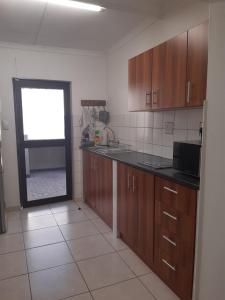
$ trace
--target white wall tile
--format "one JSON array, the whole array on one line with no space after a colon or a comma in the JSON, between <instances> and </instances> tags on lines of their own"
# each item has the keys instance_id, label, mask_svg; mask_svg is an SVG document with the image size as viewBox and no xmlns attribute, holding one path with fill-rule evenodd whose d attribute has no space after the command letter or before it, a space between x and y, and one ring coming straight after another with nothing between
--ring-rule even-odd
<instances>
[{"instance_id":1,"label":"white wall tile","mask_svg":"<svg viewBox=\"0 0 225 300\"><path fill-rule=\"evenodd\" d=\"M163 128L163 112L154 112L154 128Z\"/></svg>"},{"instance_id":2,"label":"white wall tile","mask_svg":"<svg viewBox=\"0 0 225 300\"><path fill-rule=\"evenodd\" d=\"M186 110L177 110L175 113L175 129L187 129L188 123L188 111Z\"/></svg>"},{"instance_id":3,"label":"white wall tile","mask_svg":"<svg viewBox=\"0 0 225 300\"><path fill-rule=\"evenodd\" d=\"M194 140L200 140L200 138L199 131L197 130L188 130L187 133L187 138L189 141Z\"/></svg>"},{"instance_id":4,"label":"white wall tile","mask_svg":"<svg viewBox=\"0 0 225 300\"><path fill-rule=\"evenodd\" d=\"M165 131L165 129L162 136L162 145L165 146L171 146L169 147L173 146L174 136L173 134L166 134Z\"/></svg>"},{"instance_id":5,"label":"white wall tile","mask_svg":"<svg viewBox=\"0 0 225 300\"><path fill-rule=\"evenodd\" d=\"M187 140L187 130L185 130L175 129L174 132L174 141L183 141Z\"/></svg>"},{"instance_id":6,"label":"white wall tile","mask_svg":"<svg viewBox=\"0 0 225 300\"><path fill-rule=\"evenodd\" d=\"M147 126L144 130L144 139L145 143L153 143L153 129L151 128L147 128Z\"/></svg>"},{"instance_id":7,"label":"white wall tile","mask_svg":"<svg viewBox=\"0 0 225 300\"><path fill-rule=\"evenodd\" d=\"M198 130L200 127L200 122L202 122L202 119L203 113L202 109L195 109L188 111L188 125L187 129L192 130Z\"/></svg>"},{"instance_id":8,"label":"white wall tile","mask_svg":"<svg viewBox=\"0 0 225 300\"><path fill-rule=\"evenodd\" d=\"M145 118L144 123L145 121L144 127L151 128L153 128L154 124L154 113L152 112L145 112L144 115L144 120Z\"/></svg>"},{"instance_id":9,"label":"white wall tile","mask_svg":"<svg viewBox=\"0 0 225 300\"><path fill-rule=\"evenodd\" d=\"M153 131L153 144L156 145L162 145L163 137L163 129L158 129L154 128Z\"/></svg>"},{"instance_id":10,"label":"white wall tile","mask_svg":"<svg viewBox=\"0 0 225 300\"><path fill-rule=\"evenodd\" d=\"M136 126L139 127L144 127L145 125L145 113L141 112L137 112L136 115Z\"/></svg>"},{"instance_id":11,"label":"white wall tile","mask_svg":"<svg viewBox=\"0 0 225 300\"><path fill-rule=\"evenodd\" d=\"M165 111L163 114L163 127L165 127L165 122L174 122L175 120L175 111Z\"/></svg>"}]
</instances>

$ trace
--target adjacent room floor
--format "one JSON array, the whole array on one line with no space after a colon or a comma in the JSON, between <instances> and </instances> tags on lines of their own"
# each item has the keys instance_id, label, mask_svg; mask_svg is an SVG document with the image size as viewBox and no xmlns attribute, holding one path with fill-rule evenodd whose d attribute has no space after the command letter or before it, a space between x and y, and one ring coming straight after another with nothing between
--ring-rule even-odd
<instances>
[{"instance_id":1,"label":"adjacent room floor","mask_svg":"<svg viewBox=\"0 0 225 300\"><path fill-rule=\"evenodd\" d=\"M174 300L178 299L162 281L119 239L113 237L111 230L95 213L82 202L78 203L69 201L60 203L16 211L8 213L8 233L0 236L0 300L58 300L62 299L79 300L156 300ZM78 204L82 209L78 211Z\"/></svg>"},{"instance_id":2,"label":"adjacent room floor","mask_svg":"<svg viewBox=\"0 0 225 300\"><path fill-rule=\"evenodd\" d=\"M66 170L64 169L54 169L50 170L32 171L31 171L30 175L27 179L27 193L28 201L48 198L66 195Z\"/></svg>"}]
</instances>

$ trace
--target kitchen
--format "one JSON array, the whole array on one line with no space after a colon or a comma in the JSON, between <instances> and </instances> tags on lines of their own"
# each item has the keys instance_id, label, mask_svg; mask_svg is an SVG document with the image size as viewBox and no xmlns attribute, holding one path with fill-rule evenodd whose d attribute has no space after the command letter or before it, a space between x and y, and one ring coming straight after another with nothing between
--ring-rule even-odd
<instances>
[{"instance_id":1,"label":"kitchen","mask_svg":"<svg viewBox=\"0 0 225 300\"><path fill-rule=\"evenodd\" d=\"M172 159L173 155L173 142L200 139L199 130L202 123L203 128L202 164L201 171L200 192L196 192L199 182L190 185L161 174L167 169L143 173L150 176L147 186L150 190L149 204L157 206L157 192L151 193L164 186L183 195L183 188L188 190L186 199L195 198L191 203L196 203L197 209L192 206L193 219L188 227L192 234L181 234L176 236L185 242L184 237L191 240L187 247L193 248L195 237L195 220L197 224L196 229L195 262L190 250L188 267L195 268L194 279L193 299L222 299L224 291L222 280L223 272L222 256L224 244L220 237L223 236L224 204L222 200L224 193L222 181L224 174L221 161L224 148L222 117L224 90L223 86L224 70L224 42L222 38L224 29L224 3L210 4L196 0L197 3L187 4L182 7L177 7L157 20L150 18L114 45L105 55L98 51L86 51L15 44L3 41L0 48L1 78L0 82L2 107L2 138L4 170L4 186L5 200L8 208L15 208L19 206L19 185L18 181L13 100L12 77L55 80L64 80L72 82L72 105L71 110L73 135L72 139L73 181L73 200L81 201L83 188L85 199L88 184L82 187L82 153L79 148L82 130L80 126L82 99L107 99L106 109L110 112L110 122L107 126L113 129L121 144L130 145L129 152L121 154L124 162L129 159L130 150ZM128 60L180 35L189 35L191 30L205 23L209 18L208 61L207 103L202 108L203 97L194 109L185 106L187 98L186 81L182 78L181 65L173 68L165 79L172 100L163 107L164 103L160 102L161 107L149 107L150 98L149 93L139 95L137 99L144 99L141 105L148 105L146 108L129 107L129 99L136 93L129 94L128 81ZM134 211L129 207L120 218L118 213L122 213L124 206L118 210L121 204L117 187L123 189L128 182L121 176L127 172L121 162L114 157L121 155L113 153L104 155L91 150L83 152L95 155L100 161L92 163L91 179L97 182L104 183L102 189L106 194L107 176L110 176L112 198L109 202L110 213L103 194L98 197L100 211L96 211L107 224L104 214L107 210L111 220L108 224L113 225L113 234L110 238L115 240L116 233L128 210L133 230L127 230L128 237L122 238L135 253L137 244L132 241L132 234L139 229L133 224L142 220L143 232L148 228L150 232L149 236L156 241L149 245L157 260L157 231L162 229L147 221L153 221L154 217L137 219L136 202L129 201L134 204ZM151 276L146 271L136 278L145 277L144 292L143 286L127 275L129 279L140 293L139 297L150 299L152 293L156 299L169 299L177 296L165 285L160 285L153 275L156 273L179 296L184 299L191 299L192 284L188 283L189 287L186 295L176 290L179 286L178 282L172 283L159 272L148 262L154 272ZM104 299L126 297L119 288L122 283L115 285L101 279L104 283L99 286L99 292L88 282L87 275L88 291L78 292L87 297L89 291L94 299ZM149 167L131 166L132 172L137 172L133 185L133 173L130 178L130 192L133 188L138 190L137 183L143 184L145 181L139 171ZM99 166L102 159L106 165L104 156L114 156L106 173L101 173L94 168ZM174 99L173 91L178 87L186 95L180 94L177 98L183 104L171 103ZM95 214L80 201L80 210L90 216ZM60 298L56 295L47 296L47 299L61 299L76 295L72 293L63 294ZM85 266L85 260L78 263L82 274L82 268L91 274L90 266ZM180 43L183 55L187 52L187 44ZM104 226L99 218L94 224L103 230ZM176 81L170 81L171 76L176 71L178 76ZM194 75L201 70L194 61ZM63 224L61 229L66 236L66 224ZM51 210L60 212L60 208L52 206ZM159 294L158 290L167 291L166 295ZM68 204L68 209L75 210L73 205ZM93 269L97 262L92 257ZM68 238L70 244L77 240ZM94 236L93 229L89 228L90 234ZM121 282L118 275L114 282ZM66 48L74 48L69 45L64 42ZM79 217L85 221L85 217L80 213ZM37 291L33 299L40 297ZM121 168L121 172L117 174L116 169ZM149 296L145 294L146 290L150 290ZM186 59L178 62L186 64ZM178 81L179 85L170 87ZM119 262L112 256L114 263ZM137 160L145 162L146 158ZM167 258L166 262L173 266ZM138 104L133 98L132 103ZM185 89L180 87L185 83ZM149 213L154 213L151 207ZM189 191L194 190L193 195ZM127 196L122 198L131 199Z\"/></svg>"}]
</instances>

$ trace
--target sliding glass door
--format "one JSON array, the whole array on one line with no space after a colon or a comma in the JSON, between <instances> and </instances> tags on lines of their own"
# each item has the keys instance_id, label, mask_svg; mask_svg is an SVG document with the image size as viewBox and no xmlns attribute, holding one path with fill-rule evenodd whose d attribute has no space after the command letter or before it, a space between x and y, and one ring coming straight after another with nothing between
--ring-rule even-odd
<instances>
[{"instance_id":1,"label":"sliding glass door","mask_svg":"<svg viewBox=\"0 0 225 300\"><path fill-rule=\"evenodd\" d=\"M71 199L72 195L71 147L70 124L70 82L38 80L28 80L13 78L15 113L16 127L19 176L21 205L24 207Z\"/></svg>"}]
</instances>

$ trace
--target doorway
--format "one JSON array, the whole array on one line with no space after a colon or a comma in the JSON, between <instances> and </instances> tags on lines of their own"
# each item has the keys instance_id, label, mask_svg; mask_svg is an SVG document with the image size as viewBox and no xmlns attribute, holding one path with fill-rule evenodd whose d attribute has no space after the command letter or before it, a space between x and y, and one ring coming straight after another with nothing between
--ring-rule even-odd
<instances>
[{"instance_id":1,"label":"doorway","mask_svg":"<svg viewBox=\"0 0 225 300\"><path fill-rule=\"evenodd\" d=\"M22 207L28 207L72 199L72 179L71 156L71 139L70 100L70 82L45 80L34 80L14 78L13 83L17 146L20 193L20 199Z\"/></svg>"}]
</instances>

